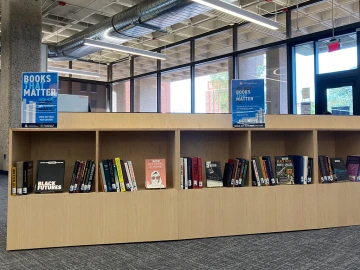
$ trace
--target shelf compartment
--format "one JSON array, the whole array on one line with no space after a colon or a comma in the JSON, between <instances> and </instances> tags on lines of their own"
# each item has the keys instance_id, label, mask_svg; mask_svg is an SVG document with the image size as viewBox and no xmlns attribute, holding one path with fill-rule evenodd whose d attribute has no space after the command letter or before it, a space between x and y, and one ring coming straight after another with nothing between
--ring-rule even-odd
<instances>
[{"instance_id":1,"label":"shelf compartment","mask_svg":"<svg viewBox=\"0 0 360 270\"><path fill-rule=\"evenodd\" d=\"M12 131L11 142L12 153L9 164L11 166L16 166L16 161L21 161L32 160L34 163L34 184L36 179L37 165L37 160L65 160L64 192L68 192L76 159L85 161L88 159L96 160L96 131L44 131L40 132L32 131ZM95 182L92 186L92 191L95 191Z\"/></svg>"},{"instance_id":2,"label":"shelf compartment","mask_svg":"<svg viewBox=\"0 0 360 270\"><path fill-rule=\"evenodd\" d=\"M145 159L152 159L161 158L166 159L166 184L167 188L175 188L176 174L175 154L176 150L175 141L175 130L169 131L140 131L99 131L99 162L105 159L113 159L116 157L126 161L132 161L137 185L139 190L145 190Z\"/></svg>"},{"instance_id":3,"label":"shelf compartment","mask_svg":"<svg viewBox=\"0 0 360 270\"><path fill-rule=\"evenodd\" d=\"M249 160L250 156L250 142L249 131L245 130L217 131L180 130L180 157L202 157L203 168L202 175L204 189L207 185L206 181L205 164L206 161L220 161L223 174L224 167L229 158L243 158ZM250 185L249 172L245 181L246 186Z\"/></svg>"}]
</instances>

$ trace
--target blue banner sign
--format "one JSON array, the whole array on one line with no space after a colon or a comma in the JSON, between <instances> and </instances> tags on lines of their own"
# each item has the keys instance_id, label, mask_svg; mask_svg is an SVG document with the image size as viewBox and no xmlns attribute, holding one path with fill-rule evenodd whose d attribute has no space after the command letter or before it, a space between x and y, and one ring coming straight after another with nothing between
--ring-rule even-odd
<instances>
[{"instance_id":1,"label":"blue banner sign","mask_svg":"<svg viewBox=\"0 0 360 270\"><path fill-rule=\"evenodd\" d=\"M22 127L33 128L39 127L42 128L50 128L57 127L58 115L58 110L57 106L58 98L58 73L50 72L42 72L38 73L22 73L22 93L21 116Z\"/></svg>"},{"instance_id":2,"label":"blue banner sign","mask_svg":"<svg viewBox=\"0 0 360 270\"><path fill-rule=\"evenodd\" d=\"M233 127L238 128L265 128L265 98L264 79L256 79L254 80L232 80L232 123Z\"/></svg>"}]
</instances>

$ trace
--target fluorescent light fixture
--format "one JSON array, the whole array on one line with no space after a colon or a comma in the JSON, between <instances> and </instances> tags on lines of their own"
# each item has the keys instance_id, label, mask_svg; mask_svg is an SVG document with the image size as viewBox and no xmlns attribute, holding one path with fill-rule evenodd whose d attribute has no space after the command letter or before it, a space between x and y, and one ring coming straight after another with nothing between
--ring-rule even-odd
<instances>
[{"instance_id":1,"label":"fluorescent light fixture","mask_svg":"<svg viewBox=\"0 0 360 270\"><path fill-rule=\"evenodd\" d=\"M80 70L68 69L64 68L52 67L48 67L48 69L47 70L51 72L55 72L69 74L79 75L83 76L96 77L100 77L100 75L99 73L86 71Z\"/></svg>"},{"instance_id":2,"label":"fluorescent light fixture","mask_svg":"<svg viewBox=\"0 0 360 270\"><path fill-rule=\"evenodd\" d=\"M243 19L254 23L271 29L273 30L277 30L279 28L279 24L276 22L272 20L266 18L262 16L245 10L239 7L229 3L219 0L191 0L198 3L209 7L223 12Z\"/></svg>"},{"instance_id":3,"label":"fluorescent light fixture","mask_svg":"<svg viewBox=\"0 0 360 270\"><path fill-rule=\"evenodd\" d=\"M89 39L85 39L84 41L84 45L92 46L101 48L106 49L123 52L135 55L138 55L162 60L166 60L166 55L154 52L139 49L115 44L102 41Z\"/></svg>"}]
</instances>

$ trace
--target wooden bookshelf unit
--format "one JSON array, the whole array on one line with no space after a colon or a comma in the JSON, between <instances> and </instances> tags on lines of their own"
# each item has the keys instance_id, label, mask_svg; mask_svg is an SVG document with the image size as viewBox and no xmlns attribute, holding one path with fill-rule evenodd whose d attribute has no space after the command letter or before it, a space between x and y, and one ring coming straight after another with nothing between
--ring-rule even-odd
<instances>
[{"instance_id":1,"label":"wooden bookshelf unit","mask_svg":"<svg viewBox=\"0 0 360 270\"><path fill-rule=\"evenodd\" d=\"M235 129L231 127L231 115L179 114L70 113L60 113L58 129L10 129L9 152L9 173L17 161L33 160L36 173L36 160L53 159L65 160L65 190L68 190L74 164L77 159L93 159L97 163L103 159L117 157L132 161L139 189L137 192L114 193L100 192L97 172L91 193L32 194L21 196L11 196L11 175L9 174L7 234L7 250L154 241L187 239L209 237L315 229L343 226L360 225L360 183L350 182L326 184L318 184L318 154L345 158L351 154L360 154L360 116L326 116L267 115L265 129ZM223 164L230 158L241 157L249 160L253 156L267 155L272 156L292 154L306 155L314 158L313 184L269 187L251 187L251 170L249 170L244 188L206 188L205 165L203 169L204 188L196 190L180 190L180 158L186 156L200 156L203 160L219 160ZM144 190L145 162L146 158L166 158L167 188L162 190Z\"/></svg>"}]
</instances>

